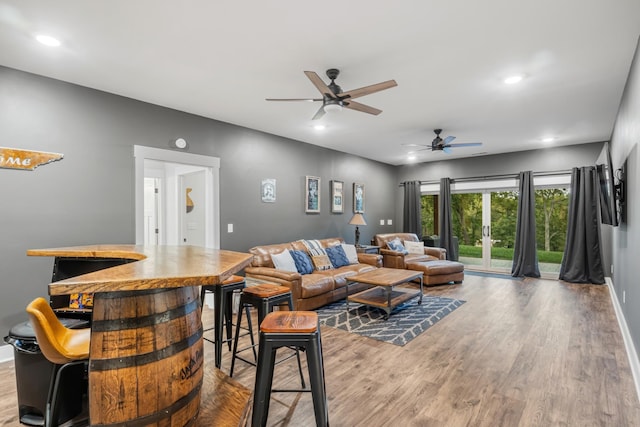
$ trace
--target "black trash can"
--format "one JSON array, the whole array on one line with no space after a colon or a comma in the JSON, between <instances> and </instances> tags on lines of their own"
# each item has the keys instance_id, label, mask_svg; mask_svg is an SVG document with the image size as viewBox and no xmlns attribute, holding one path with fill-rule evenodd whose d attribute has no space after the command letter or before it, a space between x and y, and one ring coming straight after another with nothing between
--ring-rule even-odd
<instances>
[{"instance_id":1,"label":"black trash can","mask_svg":"<svg viewBox=\"0 0 640 427\"><path fill-rule=\"evenodd\" d=\"M11 328L4 341L14 347L14 360L20 423L35 426L43 426L49 389L55 365L47 360L42 353L36 340L34 330L29 322L23 322ZM58 423L61 424L76 417L82 411L83 399L86 395L87 383L83 365L77 365L65 370L61 383L61 390L60 409L58 413ZM89 327L89 322L81 319L59 319L65 326L71 328Z\"/></svg>"}]
</instances>

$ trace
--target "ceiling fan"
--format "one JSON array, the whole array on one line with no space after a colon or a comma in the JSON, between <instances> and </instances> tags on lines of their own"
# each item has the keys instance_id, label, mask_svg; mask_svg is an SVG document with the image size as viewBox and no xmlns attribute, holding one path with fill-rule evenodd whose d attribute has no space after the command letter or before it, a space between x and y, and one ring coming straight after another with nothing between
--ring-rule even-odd
<instances>
[{"instance_id":1,"label":"ceiling fan","mask_svg":"<svg viewBox=\"0 0 640 427\"><path fill-rule=\"evenodd\" d=\"M457 137L453 136L448 136L443 139L439 136L443 129L434 129L436 136L433 140L430 146L422 144L405 144L408 146L415 146L426 147L415 151L420 151L429 149L429 148L433 151L442 151L448 154L452 152L452 148L467 147L481 146L483 144L479 142L471 143L463 143L451 144L451 142Z\"/></svg>"},{"instance_id":2,"label":"ceiling fan","mask_svg":"<svg viewBox=\"0 0 640 427\"><path fill-rule=\"evenodd\" d=\"M313 121L319 119L328 111L340 111L343 107L350 109L374 115L380 114L382 110L360 103L353 101L353 99L357 98L397 86L396 80L390 80L376 84L355 89L343 92L340 86L335 83L335 79L339 76L340 70L332 68L325 71L331 82L328 86L314 71L304 71L305 74L322 95L322 98L293 98L283 99L267 98L266 101L322 101L323 104L313 117Z\"/></svg>"}]
</instances>

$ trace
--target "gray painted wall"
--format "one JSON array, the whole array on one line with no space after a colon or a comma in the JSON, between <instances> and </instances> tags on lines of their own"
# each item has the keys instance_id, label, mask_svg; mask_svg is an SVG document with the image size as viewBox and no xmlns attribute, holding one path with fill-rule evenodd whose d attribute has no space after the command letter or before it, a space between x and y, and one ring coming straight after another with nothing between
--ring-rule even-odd
<instances>
[{"instance_id":1,"label":"gray painted wall","mask_svg":"<svg viewBox=\"0 0 640 427\"><path fill-rule=\"evenodd\" d=\"M640 342L640 289L638 277L640 277L640 264L637 259L640 252L640 176L639 172L640 162L640 151L638 147L640 140L640 45L638 45L630 71L614 128L611 146L612 161L615 169L620 168L626 163L626 173L627 195L626 211L627 221L618 227L613 228L612 245L613 262L614 266L613 281L615 292L625 317L636 351ZM627 295L623 303L623 293Z\"/></svg>"},{"instance_id":2,"label":"gray painted wall","mask_svg":"<svg viewBox=\"0 0 640 427\"><path fill-rule=\"evenodd\" d=\"M27 319L24 308L34 297L48 294L46 285L50 282L53 259L26 256L26 249L102 243L134 243L134 169L133 146L138 145L169 149L169 142L178 137L187 139L190 153L214 156L221 158L221 248L244 251L255 245L284 242L296 239L341 236L351 243L354 239L354 227L347 224L351 216L352 182L363 182L366 190L366 216L370 225L361 228L361 242L368 242L375 233L393 231L395 226L377 226L381 218L396 220L393 200L397 192L395 167L354 156L106 93L6 68L0 66L0 146L63 153L65 159L28 171L0 169L0 223L2 227L0 242L0 333L6 333L11 326ZM304 180L306 174L322 178L321 214L304 214ZM331 179L345 181L345 214L329 213L329 183ZM261 203L260 184L263 178L277 178L277 203ZM227 233L227 223L234 223L234 233Z\"/></svg>"},{"instance_id":3,"label":"gray painted wall","mask_svg":"<svg viewBox=\"0 0 640 427\"><path fill-rule=\"evenodd\" d=\"M399 167L398 174L400 181L418 180L427 181L437 181L442 177L458 178L477 177L506 174L517 174L521 171L531 170L537 172L570 170L576 166L583 166L594 165L603 145L603 142L592 143L559 147L542 148L538 150L516 152L487 156L483 156L426 163Z\"/></svg>"}]
</instances>

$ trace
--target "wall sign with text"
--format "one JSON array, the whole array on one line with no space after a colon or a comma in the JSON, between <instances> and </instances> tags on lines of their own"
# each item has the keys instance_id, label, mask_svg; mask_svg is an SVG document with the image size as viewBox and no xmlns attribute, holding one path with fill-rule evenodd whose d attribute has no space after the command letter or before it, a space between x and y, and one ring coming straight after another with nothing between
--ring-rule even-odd
<instances>
[{"instance_id":1,"label":"wall sign with text","mask_svg":"<svg viewBox=\"0 0 640 427\"><path fill-rule=\"evenodd\" d=\"M59 153L53 153L37 151L16 149L12 148L0 147L0 168L28 170L33 170L37 167L55 161L62 159L64 155Z\"/></svg>"}]
</instances>

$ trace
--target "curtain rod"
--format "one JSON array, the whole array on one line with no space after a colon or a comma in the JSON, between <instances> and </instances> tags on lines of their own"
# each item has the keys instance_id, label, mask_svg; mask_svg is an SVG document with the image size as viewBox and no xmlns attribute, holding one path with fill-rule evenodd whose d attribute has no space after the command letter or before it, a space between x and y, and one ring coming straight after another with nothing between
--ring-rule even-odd
<instances>
[{"instance_id":1,"label":"curtain rod","mask_svg":"<svg viewBox=\"0 0 640 427\"><path fill-rule=\"evenodd\" d=\"M474 177L467 177L463 178L451 179L452 183L456 182L477 181L497 179L503 179L518 178L519 174L497 174L495 175L486 175ZM573 170L561 170L557 171L547 171L533 172L533 176L547 176L564 175L571 174ZM431 184L439 184L441 180L433 180L429 181L420 181L420 185ZM402 182L399 184L400 188L404 186L405 182Z\"/></svg>"}]
</instances>

